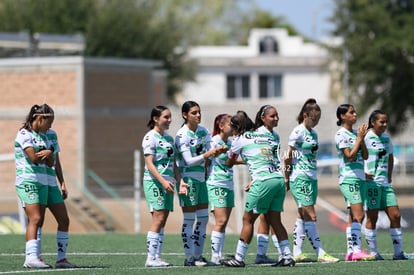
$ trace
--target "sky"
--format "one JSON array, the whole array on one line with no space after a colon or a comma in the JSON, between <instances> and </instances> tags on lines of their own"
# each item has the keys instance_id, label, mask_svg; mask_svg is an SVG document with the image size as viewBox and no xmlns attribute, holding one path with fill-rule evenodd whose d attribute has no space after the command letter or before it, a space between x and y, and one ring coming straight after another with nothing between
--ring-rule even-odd
<instances>
[{"instance_id":1,"label":"sky","mask_svg":"<svg viewBox=\"0 0 414 275\"><path fill-rule=\"evenodd\" d=\"M327 18L333 14L334 0L254 0L261 9L266 10L277 16L284 16L288 22L292 24L297 30L305 36L317 40L328 37L329 35L328 31L333 29L333 25L327 21Z\"/></svg>"}]
</instances>

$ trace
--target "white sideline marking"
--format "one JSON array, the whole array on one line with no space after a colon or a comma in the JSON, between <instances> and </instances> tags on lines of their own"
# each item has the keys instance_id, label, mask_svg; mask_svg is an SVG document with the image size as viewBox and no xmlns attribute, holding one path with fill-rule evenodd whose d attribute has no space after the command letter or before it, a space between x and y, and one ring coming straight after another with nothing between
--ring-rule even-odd
<instances>
[{"instance_id":1,"label":"white sideline marking","mask_svg":"<svg viewBox=\"0 0 414 275\"><path fill-rule=\"evenodd\" d=\"M104 269L100 267L89 267L91 268L86 267L82 267L80 268L73 268L67 269L69 268L63 269L34 269L22 270L8 271L0 272L0 274L13 274L26 273L30 273L51 272L62 272L74 270L85 270L100 269Z\"/></svg>"}]
</instances>

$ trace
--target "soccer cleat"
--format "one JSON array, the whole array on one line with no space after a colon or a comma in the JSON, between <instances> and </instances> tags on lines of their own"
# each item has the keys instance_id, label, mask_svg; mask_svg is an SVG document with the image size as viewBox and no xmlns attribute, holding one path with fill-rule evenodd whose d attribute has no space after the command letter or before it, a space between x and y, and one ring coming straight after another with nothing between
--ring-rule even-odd
<instances>
[{"instance_id":1,"label":"soccer cleat","mask_svg":"<svg viewBox=\"0 0 414 275\"><path fill-rule=\"evenodd\" d=\"M160 263L162 267L168 267L172 266L172 264L167 262L160 258L156 258L156 260Z\"/></svg>"},{"instance_id":2,"label":"soccer cleat","mask_svg":"<svg viewBox=\"0 0 414 275\"><path fill-rule=\"evenodd\" d=\"M340 261L339 259L332 256L327 253L322 254L324 255L318 257L318 262L323 263L336 263Z\"/></svg>"},{"instance_id":3,"label":"soccer cleat","mask_svg":"<svg viewBox=\"0 0 414 275\"><path fill-rule=\"evenodd\" d=\"M374 254L370 254L374 256L376 261L380 261L385 259L383 258L378 252Z\"/></svg>"},{"instance_id":4,"label":"soccer cleat","mask_svg":"<svg viewBox=\"0 0 414 275\"><path fill-rule=\"evenodd\" d=\"M52 266L48 264L41 260L37 259L36 259L29 262L25 262L23 265L23 267L28 268L52 268Z\"/></svg>"},{"instance_id":5,"label":"soccer cleat","mask_svg":"<svg viewBox=\"0 0 414 275\"><path fill-rule=\"evenodd\" d=\"M63 259L62 259L58 261L56 261L55 266L55 268L77 268L77 266L71 263L65 258Z\"/></svg>"},{"instance_id":6,"label":"soccer cleat","mask_svg":"<svg viewBox=\"0 0 414 275\"><path fill-rule=\"evenodd\" d=\"M218 256L212 256L211 259L210 263L213 265L217 265L215 266L221 265L221 258Z\"/></svg>"},{"instance_id":7,"label":"soccer cleat","mask_svg":"<svg viewBox=\"0 0 414 275\"><path fill-rule=\"evenodd\" d=\"M295 266L295 260L291 257L282 257L278 262L272 265L272 266L277 267L291 267Z\"/></svg>"},{"instance_id":8,"label":"soccer cleat","mask_svg":"<svg viewBox=\"0 0 414 275\"><path fill-rule=\"evenodd\" d=\"M145 267L167 267L171 266L171 264L166 262L159 258L147 258L146 262L145 263Z\"/></svg>"},{"instance_id":9,"label":"soccer cleat","mask_svg":"<svg viewBox=\"0 0 414 275\"><path fill-rule=\"evenodd\" d=\"M266 255L262 255L258 254L256 255L255 264L273 264L277 263L277 260L274 260L270 258Z\"/></svg>"},{"instance_id":10,"label":"soccer cleat","mask_svg":"<svg viewBox=\"0 0 414 275\"><path fill-rule=\"evenodd\" d=\"M309 255L305 253L302 253L294 257L295 262L311 262L315 261L313 259L309 257Z\"/></svg>"},{"instance_id":11,"label":"soccer cleat","mask_svg":"<svg viewBox=\"0 0 414 275\"><path fill-rule=\"evenodd\" d=\"M345 261L352 261L352 254L354 253L350 252L352 253L347 253L345 256Z\"/></svg>"},{"instance_id":12,"label":"soccer cleat","mask_svg":"<svg viewBox=\"0 0 414 275\"><path fill-rule=\"evenodd\" d=\"M221 260L221 264L225 266L232 267L245 267L245 265L244 261L239 261L237 260L234 257L230 258Z\"/></svg>"},{"instance_id":13,"label":"soccer cleat","mask_svg":"<svg viewBox=\"0 0 414 275\"><path fill-rule=\"evenodd\" d=\"M351 260L354 261L373 261L375 260L375 256L373 255L371 255L363 251L359 251L361 252L353 252L351 255Z\"/></svg>"},{"instance_id":14,"label":"soccer cleat","mask_svg":"<svg viewBox=\"0 0 414 275\"><path fill-rule=\"evenodd\" d=\"M403 252L402 251L399 255L395 255L393 256L393 260L414 260L414 255L407 254Z\"/></svg>"},{"instance_id":15,"label":"soccer cleat","mask_svg":"<svg viewBox=\"0 0 414 275\"><path fill-rule=\"evenodd\" d=\"M207 266L213 266L217 265L209 261L205 258L202 256L198 257L200 258L195 259L195 266L200 266L198 267Z\"/></svg>"},{"instance_id":16,"label":"soccer cleat","mask_svg":"<svg viewBox=\"0 0 414 275\"><path fill-rule=\"evenodd\" d=\"M161 267L161 263L155 258L148 257L145 263L145 267Z\"/></svg>"},{"instance_id":17,"label":"soccer cleat","mask_svg":"<svg viewBox=\"0 0 414 275\"><path fill-rule=\"evenodd\" d=\"M195 261L193 257L192 257L188 259L185 259L184 264L184 266L195 266Z\"/></svg>"}]
</instances>

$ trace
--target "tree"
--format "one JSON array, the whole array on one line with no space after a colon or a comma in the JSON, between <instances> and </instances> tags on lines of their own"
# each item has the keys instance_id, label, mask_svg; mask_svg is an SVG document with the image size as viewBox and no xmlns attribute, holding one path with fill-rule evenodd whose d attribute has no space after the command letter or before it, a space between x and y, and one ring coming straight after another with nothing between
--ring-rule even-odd
<instances>
[{"instance_id":1,"label":"tree","mask_svg":"<svg viewBox=\"0 0 414 275\"><path fill-rule=\"evenodd\" d=\"M196 64L186 58L187 49L195 45L218 45L246 43L248 33L252 27L270 28L279 27L287 28L290 34L298 34L282 17L275 17L267 12L259 10L248 0L130 0L0 0L0 31L15 32L26 31L32 34L36 33L81 34L85 37L86 47L84 54L88 56L137 58L161 60L164 68L168 71L167 93L170 99L174 99L174 95L181 90L184 83L193 80L196 70Z\"/></svg>"},{"instance_id":2,"label":"tree","mask_svg":"<svg viewBox=\"0 0 414 275\"><path fill-rule=\"evenodd\" d=\"M58 33L63 34L84 33L86 27L86 23L94 14L94 5L95 1L91 0L81 0L76 2L65 0L56 1L46 0L0 0L0 31L13 32L27 31L31 33L39 32Z\"/></svg>"},{"instance_id":3,"label":"tree","mask_svg":"<svg viewBox=\"0 0 414 275\"><path fill-rule=\"evenodd\" d=\"M340 61L343 52L349 53L348 67L349 71L349 85L351 92L350 101L359 103L358 108L364 112L371 108L383 109L388 115L388 128L392 134L404 130L404 125L408 120L414 106L414 37L411 32L414 24L414 1L410 0L356 0L352 1L342 0L336 0L335 12L332 20L336 26L333 34L343 38L343 42L339 47L331 50L335 57Z\"/></svg>"},{"instance_id":4,"label":"tree","mask_svg":"<svg viewBox=\"0 0 414 275\"><path fill-rule=\"evenodd\" d=\"M257 8L252 8L251 12L247 13L241 17L241 21L237 29L244 30L250 30L253 28L281 28L286 29L289 35L300 35L296 29L282 16L276 16L266 11L261 10ZM239 38L239 44L247 44L248 32L243 32Z\"/></svg>"},{"instance_id":5,"label":"tree","mask_svg":"<svg viewBox=\"0 0 414 275\"><path fill-rule=\"evenodd\" d=\"M216 19L229 12L235 12L238 1L234 0L225 1L217 0L202 1L194 0L42 0L0 0L0 31L13 32L27 31L31 34L38 33L50 33L67 34L80 33L85 37L86 45L85 56L140 58L162 60L164 69L168 70L168 95L171 100L178 91L185 81L193 79L195 72L194 63L185 59L187 48L197 44L208 36L211 25L217 24Z\"/></svg>"}]
</instances>

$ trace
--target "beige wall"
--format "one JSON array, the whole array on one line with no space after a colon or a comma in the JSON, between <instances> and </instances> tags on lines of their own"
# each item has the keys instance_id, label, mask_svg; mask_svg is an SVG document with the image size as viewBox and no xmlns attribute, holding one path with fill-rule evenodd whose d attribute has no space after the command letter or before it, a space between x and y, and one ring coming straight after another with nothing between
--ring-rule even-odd
<instances>
[{"instance_id":1,"label":"beige wall","mask_svg":"<svg viewBox=\"0 0 414 275\"><path fill-rule=\"evenodd\" d=\"M87 159L86 161L87 167L95 172L113 187L128 186L133 186L133 151L141 146L141 140L147 130L145 126L149 116L150 111L154 104L162 104L159 96L154 101L153 77L149 70L132 70L128 69L112 71L108 68L95 69L86 71L85 84L86 89L85 100L86 115L85 126L85 147Z\"/></svg>"},{"instance_id":2,"label":"beige wall","mask_svg":"<svg viewBox=\"0 0 414 275\"><path fill-rule=\"evenodd\" d=\"M61 150L60 155L67 181L75 180L82 186L85 169L92 169L109 184L133 185L133 150L141 147L141 140L147 130L146 125L151 108L158 104L166 104L165 87L166 72L152 69L160 65L158 62L120 59L91 59L80 57L61 57L57 58L28 58L0 60L0 154L14 154L13 142L17 133L32 105L46 103L55 110L55 119L53 127L58 133ZM14 189L14 163L0 164L0 183L2 188L4 183Z\"/></svg>"},{"instance_id":3,"label":"beige wall","mask_svg":"<svg viewBox=\"0 0 414 275\"><path fill-rule=\"evenodd\" d=\"M33 71L17 71L9 73L5 72L0 72L0 90L2 93L0 104L0 108L10 108L14 107L23 108L27 106L27 112L33 104L38 103L36 104L48 103L53 107L62 106L75 105L76 99L75 87L76 83L76 75L73 69L69 71L51 68L48 70L36 71L35 67Z\"/></svg>"},{"instance_id":4,"label":"beige wall","mask_svg":"<svg viewBox=\"0 0 414 275\"><path fill-rule=\"evenodd\" d=\"M46 65L34 66L25 64L20 66L17 64L12 67L9 66L1 67L0 74L0 89L1 93L0 108L0 154L14 154L14 150L13 143L17 132L22 126L31 107L35 104L40 104L47 103L55 110L56 118L53 127L57 132L59 137L59 141L63 151L61 155L63 167L66 171L74 177L77 177L76 160L77 156L76 143L76 118L70 118L70 115L64 113L64 110L72 109L76 107L76 67L55 67ZM8 188L14 189L14 162L5 162L0 165L0 183Z\"/></svg>"},{"instance_id":5,"label":"beige wall","mask_svg":"<svg viewBox=\"0 0 414 275\"><path fill-rule=\"evenodd\" d=\"M126 108L147 107L148 102L151 77L150 72L111 72L87 71L86 74L85 84L86 88L85 100L86 108L95 107Z\"/></svg>"}]
</instances>

